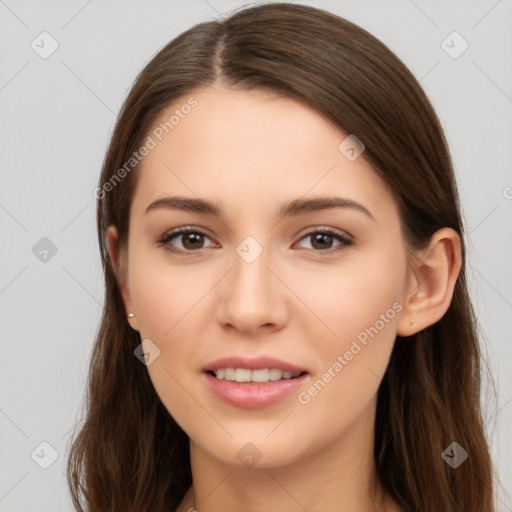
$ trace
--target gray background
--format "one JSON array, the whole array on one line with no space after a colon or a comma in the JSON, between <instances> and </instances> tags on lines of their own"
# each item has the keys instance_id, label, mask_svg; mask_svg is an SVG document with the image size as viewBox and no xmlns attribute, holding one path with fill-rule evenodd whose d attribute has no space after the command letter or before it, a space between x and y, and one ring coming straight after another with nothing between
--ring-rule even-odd
<instances>
[{"instance_id":1,"label":"gray background","mask_svg":"<svg viewBox=\"0 0 512 512\"><path fill-rule=\"evenodd\" d=\"M169 1L163 2L81 0L48 2L0 0L0 136L2 141L0 203L0 303L1 319L0 396L0 512L58 512L72 509L64 474L67 447L73 425L77 422L84 393L87 365L102 306L103 286L96 239L94 189L115 116L135 76L158 49L193 24L225 14L244 3L218 0ZM421 81L445 128L455 164L469 235L469 276L484 343L498 387L497 403L490 402L488 432L492 442L493 457L505 487L497 495L498 511L512 511L512 345L510 336L512 320L512 197L511 148L512 122L512 0L430 2L417 0L357 2L327 1L303 2L322 7L359 24L390 46ZM34 40L39 53L51 49L51 39L39 35L46 30L59 46L46 60L30 46ZM464 40L450 34L456 30L469 45L468 50L454 58L463 48ZM54 449L58 457L46 470L40 467L51 463Z\"/></svg>"}]
</instances>

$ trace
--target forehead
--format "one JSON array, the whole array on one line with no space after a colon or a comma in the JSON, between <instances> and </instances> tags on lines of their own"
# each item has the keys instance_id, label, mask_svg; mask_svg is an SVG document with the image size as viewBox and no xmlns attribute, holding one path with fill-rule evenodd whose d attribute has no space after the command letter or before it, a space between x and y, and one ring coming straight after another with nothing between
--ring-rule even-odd
<instances>
[{"instance_id":1,"label":"forehead","mask_svg":"<svg viewBox=\"0 0 512 512\"><path fill-rule=\"evenodd\" d=\"M396 209L388 189L364 158L364 152L354 160L347 158L346 147L348 134L312 108L296 100L263 90L243 91L218 87L209 87L204 90L193 92L178 99L161 113L149 134L154 146L142 160L139 170L140 174L133 206L140 209L154 200L167 195L181 195L207 197L225 203L232 200L239 209L244 204L249 208L275 208L276 203L308 195L344 195L377 208Z\"/></svg>"}]
</instances>

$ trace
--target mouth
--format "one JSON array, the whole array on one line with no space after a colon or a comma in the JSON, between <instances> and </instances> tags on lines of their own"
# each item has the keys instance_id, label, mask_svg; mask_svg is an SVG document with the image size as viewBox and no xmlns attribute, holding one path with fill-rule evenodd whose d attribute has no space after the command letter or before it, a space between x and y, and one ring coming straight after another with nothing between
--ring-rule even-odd
<instances>
[{"instance_id":1,"label":"mouth","mask_svg":"<svg viewBox=\"0 0 512 512\"><path fill-rule=\"evenodd\" d=\"M310 380L310 375L308 371L290 363L270 357L263 356L251 359L238 357L230 357L217 360L204 367L202 373L205 385L220 401L235 407L245 409L261 409L280 402L296 392Z\"/></svg>"}]
</instances>

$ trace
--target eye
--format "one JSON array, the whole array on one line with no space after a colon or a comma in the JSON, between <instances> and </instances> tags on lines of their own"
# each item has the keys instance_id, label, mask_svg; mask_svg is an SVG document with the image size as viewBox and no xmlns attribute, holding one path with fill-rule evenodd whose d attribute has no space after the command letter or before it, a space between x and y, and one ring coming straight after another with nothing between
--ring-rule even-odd
<instances>
[{"instance_id":1,"label":"eye","mask_svg":"<svg viewBox=\"0 0 512 512\"><path fill-rule=\"evenodd\" d=\"M166 233L156 242L161 246L165 246L165 248L171 252L182 254L198 252L201 249L215 246L215 242L208 246L204 245L206 239L211 240L207 233L200 228L190 227L188 228L180 228ZM328 227L324 227L319 229L312 231L303 236L300 240L310 240L312 248L305 248L316 252L332 253L354 244L353 240L346 235ZM182 247L175 247L175 239L180 241ZM333 245L336 241L338 245Z\"/></svg>"},{"instance_id":2,"label":"eye","mask_svg":"<svg viewBox=\"0 0 512 512\"><path fill-rule=\"evenodd\" d=\"M203 246L205 238L209 238L206 232L198 228L181 228L176 230L166 233L158 240L158 244L166 247L169 251L177 253L194 252L205 247ZM175 248L171 242L171 241L175 239L180 240L182 247Z\"/></svg>"},{"instance_id":3,"label":"eye","mask_svg":"<svg viewBox=\"0 0 512 512\"><path fill-rule=\"evenodd\" d=\"M346 235L331 228L326 227L313 231L311 231L301 238L301 240L310 240L312 248L311 250L317 250L314 252L326 252L330 253L339 250L341 250L346 247L354 244L353 240ZM333 246L333 245L337 240L338 244Z\"/></svg>"}]
</instances>

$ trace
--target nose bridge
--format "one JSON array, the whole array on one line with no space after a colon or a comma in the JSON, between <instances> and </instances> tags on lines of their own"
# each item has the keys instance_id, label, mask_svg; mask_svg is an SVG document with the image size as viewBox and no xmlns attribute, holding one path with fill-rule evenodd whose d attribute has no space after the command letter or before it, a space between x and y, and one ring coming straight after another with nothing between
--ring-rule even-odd
<instances>
[{"instance_id":1,"label":"nose bridge","mask_svg":"<svg viewBox=\"0 0 512 512\"><path fill-rule=\"evenodd\" d=\"M234 268L232 274L232 283L233 291L241 295L241 300L246 294L248 298L255 295L267 295L274 284L271 282L272 274L267 267L271 265L272 255L270 249L266 247L252 236L246 236L235 249L235 254L233 260Z\"/></svg>"},{"instance_id":2,"label":"nose bridge","mask_svg":"<svg viewBox=\"0 0 512 512\"><path fill-rule=\"evenodd\" d=\"M248 236L236 247L232 260L232 269L224 281L219 305L220 321L234 325L243 330L249 330L265 324L278 324L283 320L284 302L279 300L280 284L271 270L273 257L271 251L260 243L252 236Z\"/></svg>"}]
</instances>

